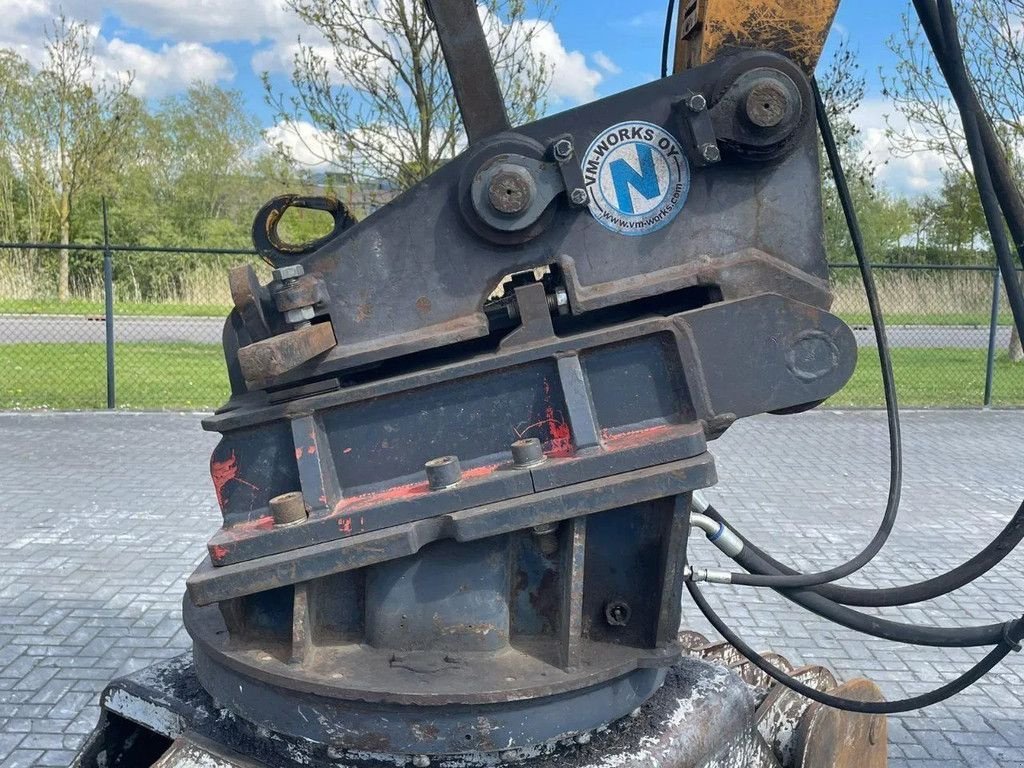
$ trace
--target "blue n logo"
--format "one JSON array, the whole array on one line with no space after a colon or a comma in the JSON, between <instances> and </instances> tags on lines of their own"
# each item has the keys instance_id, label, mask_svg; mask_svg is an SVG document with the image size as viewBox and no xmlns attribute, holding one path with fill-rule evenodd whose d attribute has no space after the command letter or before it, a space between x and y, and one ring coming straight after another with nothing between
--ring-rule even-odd
<instances>
[{"instance_id":1,"label":"blue n logo","mask_svg":"<svg viewBox=\"0 0 1024 768\"><path fill-rule=\"evenodd\" d=\"M631 187L647 200L659 197L661 193L652 149L648 144L639 143L635 144L640 167L639 172L625 160L619 159L612 161L609 166L619 209L626 214L633 215L635 212L630 191Z\"/></svg>"}]
</instances>

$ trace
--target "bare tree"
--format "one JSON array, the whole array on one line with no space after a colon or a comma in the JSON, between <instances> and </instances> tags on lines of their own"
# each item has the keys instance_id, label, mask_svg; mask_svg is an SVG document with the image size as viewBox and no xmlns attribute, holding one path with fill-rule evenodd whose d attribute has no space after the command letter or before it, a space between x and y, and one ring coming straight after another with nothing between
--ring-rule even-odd
<instances>
[{"instance_id":1,"label":"bare tree","mask_svg":"<svg viewBox=\"0 0 1024 768\"><path fill-rule=\"evenodd\" d=\"M433 24L428 17L423 0L285 0L289 6L323 42L313 45L300 41L291 76L293 92L286 96L277 92L264 73L265 95L277 117L315 158L354 178L386 179L404 189L433 172L458 152L464 143L462 125ZM535 50L535 41L552 31L546 19L551 7L550 0L482 0L479 7L512 123L533 119L542 111L550 73L549 62ZM301 129L306 122L319 129L316 138Z\"/></svg>"},{"instance_id":2,"label":"bare tree","mask_svg":"<svg viewBox=\"0 0 1024 768\"><path fill-rule=\"evenodd\" d=\"M140 104L128 93L133 78L129 72L102 79L96 70L93 45L87 25L67 19L62 14L48 30L44 64L33 79L31 89L25 95L25 116L33 122L25 127L25 138L36 157L22 169L32 186L39 190L47 190L61 245L70 243L72 219L75 203L79 195L106 177L124 161L123 151ZM59 253L58 296L62 302L70 296L69 252L62 249Z\"/></svg>"},{"instance_id":3,"label":"bare tree","mask_svg":"<svg viewBox=\"0 0 1024 768\"><path fill-rule=\"evenodd\" d=\"M956 0L962 38L970 42L965 47L965 58L980 99L995 128L1019 180L1023 178L1024 116L1024 28L1019 21L1024 15L1024 0ZM911 14L904 14L902 30L887 42L898 62L894 76L885 79L885 93L891 98L904 119L899 125L889 124L888 131L895 153L905 155L925 151L937 154L949 169L946 176L972 172L962 125L942 73L934 62L931 48ZM1010 358L1015 362L1024 361L1019 335L1014 327L1009 349ZM947 178L947 185L955 181Z\"/></svg>"}]
</instances>

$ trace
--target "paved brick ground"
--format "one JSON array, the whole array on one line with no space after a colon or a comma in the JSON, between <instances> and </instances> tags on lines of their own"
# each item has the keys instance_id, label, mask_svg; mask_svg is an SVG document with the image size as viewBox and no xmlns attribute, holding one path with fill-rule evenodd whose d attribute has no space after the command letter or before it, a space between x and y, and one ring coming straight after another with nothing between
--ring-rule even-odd
<instances>
[{"instance_id":1,"label":"paved brick ground","mask_svg":"<svg viewBox=\"0 0 1024 768\"><path fill-rule=\"evenodd\" d=\"M99 414L0 414L0 766L65 766L96 718L95 698L106 681L187 647L178 612L184 576L193 568L218 520L205 464L214 438L201 432L195 415ZM798 417L757 419L739 425L715 446L722 484L712 496L743 530L803 567L825 567L851 555L867 538L884 502L887 472L882 414L817 412ZM904 515L882 562L867 569L857 582L883 585L928 577L976 552L999 529L1024 495L1020 450L1024 412L906 413L907 475ZM725 614L748 636L797 660L827 662L848 678L865 673L883 684L890 696L904 696L935 686L969 664L975 654L905 648L861 639L794 610L770 594L717 586L711 593ZM913 768L969 766L1024 766L1024 658L1014 658L983 683L945 705L890 721L892 765ZM968 624L1003 619L1024 607L1022 555L1013 555L979 587L925 606L886 612L909 620ZM694 559L702 565L716 565L713 549L694 541ZM686 622L701 630L705 625L690 613Z\"/></svg>"}]
</instances>

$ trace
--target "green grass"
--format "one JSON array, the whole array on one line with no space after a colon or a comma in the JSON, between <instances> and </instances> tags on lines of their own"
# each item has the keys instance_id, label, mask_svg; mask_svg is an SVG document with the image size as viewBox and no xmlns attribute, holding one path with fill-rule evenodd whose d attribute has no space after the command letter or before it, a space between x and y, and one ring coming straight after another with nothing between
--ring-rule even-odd
<instances>
[{"instance_id":1,"label":"green grass","mask_svg":"<svg viewBox=\"0 0 1024 768\"><path fill-rule=\"evenodd\" d=\"M884 319L888 326L964 326L989 327L990 316L977 313L951 313L885 313ZM866 312L861 313L840 313L840 317L848 324L852 326L871 326L871 316ZM1009 326L1012 322L1012 318L1007 314L1000 314L999 324Z\"/></svg>"},{"instance_id":2,"label":"green grass","mask_svg":"<svg viewBox=\"0 0 1024 768\"><path fill-rule=\"evenodd\" d=\"M212 409L222 404L228 397L227 377L219 345L140 343L119 343L115 347L118 407L128 409ZM103 344L35 344L0 345L0 409L92 409L105 407L105 357ZM895 349L893 353L900 403L909 407L979 407L982 402L985 372L985 351L981 350L937 349ZM863 349L854 375L844 390L828 401L830 407L880 407L883 403L877 358L872 349ZM1004 353L997 358L993 404L1000 406L1024 406L1024 364L1011 364Z\"/></svg>"},{"instance_id":3,"label":"green grass","mask_svg":"<svg viewBox=\"0 0 1024 768\"><path fill-rule=\"evenodd\" d=\"M70 299L64 303L54 299L14 299L0 298L0 314L42 314L103 316L105 311L103 302L78 299ZM211 304L195 304L179 302L132 302L118 301L114 307L116 315L210 317L225 317L231 310L230 306Z\"/></svg>"},{"instance_id":4,"label":"green grass","mask_svg":"<svg viewBox=\"0 0 1024 768\"><path fill-rule=\"evenodd\" d=\"M940 349L893 349L892 354L899 402L903 406L932 407L981 406L983 399L986 367L986 352L982 350ZM827 406L844 407L877 407L884 404L880 380L880 368L877 355L873 349L861 349L856 369L850 381L842 391L828 401ZM1024 364L1012 364L1005 353L997 355L993 391L993 406L1024 406Z\"/></svg>"},{"instance_id":5,"label":"green grass","mask_svg":"<svg viewBox=\"0 0 1024 768\"><path fill-rule=\"evenodd\" d=\"M222 350L219 345L141 343L117 343L115 348L116 392L118 407L126 409L212 409L222 404L228 397L229 390ZM93 409L106 407L106 366L104 345L88 343L53 344L0 344L0 409Z\"/></svg>"}]
</instances>

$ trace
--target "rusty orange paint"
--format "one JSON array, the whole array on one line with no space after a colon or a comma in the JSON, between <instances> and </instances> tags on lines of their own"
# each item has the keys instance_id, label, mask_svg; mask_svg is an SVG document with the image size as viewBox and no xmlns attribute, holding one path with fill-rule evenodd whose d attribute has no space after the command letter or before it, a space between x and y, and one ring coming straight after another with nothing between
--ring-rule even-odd
<instances>
[{"instance_id":1,"label":"rusty orange paint","mask_svg":"<svg viewBox=\"0 0 1024 768\"><path fill-rule=\"evenodd\" d=\"M614 433L602 429L601 437L606 449L613 451L627 449L648 443L668 433L673 429L673 425L666 424L636 430Z\"/></svg>"},{"instance_id":2,"label":"rusty orange paint","mask_svg":"<svg viewBox=\"0 0 1024 768\"><path fill-rule=\"evenodd\" d=\"M255 490L259 490L259 487L239 477L239 470L237 458L233 450L230 456L224 461L211 460L211 478L214 485L216 497L220 508L223 512L225 506L224 487L233 480L244 484Z\"/></svg>"},{"instance_id":3,"label":"rusty orange paint","mask_svg":"<svg viewBox=\"0 0 1024 768\"><path fill-rule=\"evenodd\" d=\"M215 561L220 561L227 557L229 553L228 548L221 545L213 545L210 550L212 557Z\"/></svg>"},{"instance_id":4,"label":"rusty orange paint","mask_svg":"<svg viewBox=\"0 0 1024 768\"><path fill-rule=\"evenodd\" d=\"M731 47L771 50L790 57L802 66L808 74L812 73L821 54L839 4L839 0L685 0L680 4L674 72L678 72L709 62Z\"/></svg>"}]
</instances>

